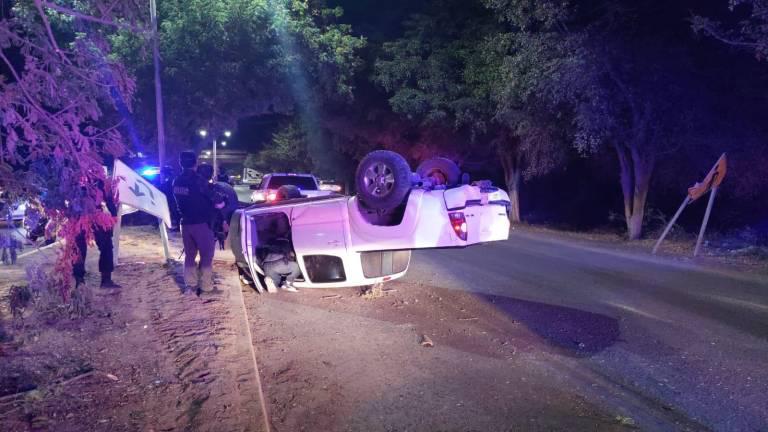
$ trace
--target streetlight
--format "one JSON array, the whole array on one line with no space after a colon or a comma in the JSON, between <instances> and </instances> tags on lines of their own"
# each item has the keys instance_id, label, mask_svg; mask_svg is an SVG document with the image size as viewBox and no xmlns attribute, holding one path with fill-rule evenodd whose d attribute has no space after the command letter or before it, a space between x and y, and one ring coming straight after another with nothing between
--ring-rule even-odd
<instances>
[{"instance_id":1,"label":"streetlight","mask_svg":"<svg viewBox=\"0 0 768 432\"><path fill-rule=\"evenodd\" d=\"M214 138L212 144L213 164L214 178L217 173L217 138ZM198 132L202 138L206 138L209 132L205 129L200 129ZM221 135L222 135L227 138L231 137L232 132L228 130L224 130ZM222 140L221 145L226 147L226 141ZM212 134L213 137L219 137L220 135ZM208 152L205 153L208 154Z\"/></svg>"}]
</instances>

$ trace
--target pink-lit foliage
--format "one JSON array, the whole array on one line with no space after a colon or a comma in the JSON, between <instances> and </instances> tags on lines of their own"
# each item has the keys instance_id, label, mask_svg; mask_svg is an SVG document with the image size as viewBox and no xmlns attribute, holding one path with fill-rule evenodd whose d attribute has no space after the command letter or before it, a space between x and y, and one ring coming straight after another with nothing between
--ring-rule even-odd
<instances>
[{"instance_id":1,"label":"pink-lit foliage","mask_svg":"<svg viewBox=\"0 0 768 432\"><path fill-rule=\"evenodd\" d=\"M0 189L13 200L25 199L40 204L51 221L48 232L66 240L55 266L55 277L65 301L71 283L72 265L76 257L75 236L84 231L88 240L92 242L94 226L111 227L114 221L102 209L103 191L113 190L103 167L105 155L116 156L125 152L118 119L116 113L129 107L136 84L121 64L110 57L109 36L119 31L137 31L141 16L134 1L87 0L47 2L42 0L18 1L13 9L0 22Z\"/></svg>"}]
</instances>

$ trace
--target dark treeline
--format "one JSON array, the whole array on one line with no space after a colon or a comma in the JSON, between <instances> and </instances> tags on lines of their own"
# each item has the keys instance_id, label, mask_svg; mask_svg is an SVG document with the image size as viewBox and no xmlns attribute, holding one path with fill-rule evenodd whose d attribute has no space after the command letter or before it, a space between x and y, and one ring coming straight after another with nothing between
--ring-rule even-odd
<instances>
[{"instance_id":1,"label":"dark treeline","mask_svg":"<svg viewBox=\"0 0 768 432\"><path fill-rule=\"evenodd\" d=\"M752 12L749 1L732 11L726 1L576 1L568 3L508 0L462 1L436 0L393 4L389 10L379 11L372 2L337 2L348 10L346 19L370 41L363 54L365 69L358 75L355 106L337 117L335 127L360 128L377 145L397 149L416 159L437 152L461 160L466 170L493 178L519 194L521 219L533 222L549 222L577 228L624 224L631 238L641 237L643 226L658 226L675 211L691 183L701 179L723 151L729 154L730 172L718 198L712 224L723 231L748 226L768 232L768 151L765 115L767 66L751 46L737 46L701 29L700 20L705 19L720 36L740 37L729 30ZM705 203L695 203L682 219L682 225L692 229L700 220ZM372 114L391 121L357 125L351 112L368 114L357 122L365 124ZM387 133L391 124L403 134Z\"/></svg>"},{"instance_id":2,"label":"dark treeline","mask_svg":"<svg viewBox=\"0 0 768 432\"><path fill-rule=\"evenodd\" d=\"M768 90L768 38L765 33L768 7L763 0L569 0L426 0L416 1L330 0L306 2L251 0L164 0L157 3L168 160L183 149L209 146L196 133L201 127L214 131L238 129L229 146L249 150L247 164L266 170L275 167L312 170L322 177L348 181L358 160L371 149L388 148L402 153L413 163L437 155L455 159L476 178L489 177L508 190L513 201L511 219L581 228L615 225L636 240L674 213L690 184L701 179L721 153L728 152L730 173L717 201L711 224L724 232L749 226L768 233L768 125L764 120ZM108 0L58 1L58 13L30 2L3 0L0 40L4 61L0 63L3 123L0 127L0 188L7 194L40 199L44 207L76 215L89 212L89 206L72 207L70 194L81 186L58 181L64 172L71 179L93 178L105 153L118 156L129 150L151 153L156 147L154 72L148 33L148 11L129 2L114 9ZM692 230L703 212L703 203L695 203L680 222Z\"/></svg>"}]
</instances>

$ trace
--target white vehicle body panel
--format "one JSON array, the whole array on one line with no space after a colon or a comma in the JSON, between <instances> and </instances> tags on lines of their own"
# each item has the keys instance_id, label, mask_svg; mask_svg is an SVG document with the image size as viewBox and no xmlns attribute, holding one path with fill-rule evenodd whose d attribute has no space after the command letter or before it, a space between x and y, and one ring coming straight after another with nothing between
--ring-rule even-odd
<instances>
[{"instance_id":1,"label":"white vehicle body panel","mask_svg":"<svg viewBox=\"0 0 768 432\"><path fill-rule=\"evenodd\" d=\"M461 247L493 241L506 240L510 231L506 208L509 202L507 193L494 187L485 192L478 186L465 185L453 189L443 190L430 190L414 189L409 194L402 221L394 226L376 226L367 221L356 197L340 196L333 198L309 200L303 199L286 201L282 203L257 205L238 211L241 225L241 243L254 283L259 284L257 273L263 278L264 273L254 258L253 231L253 221L261 215L279 212L286 214L290 220L293 246L304 280L295 282L294 286L300 288L365 286L402 277L407 272L408 262L403 271L371 278L365 276L362 261L363 254L384 251L407 251L415 249ZM341 258L346 279L342 281L315 283L310 280L304 257L319 255ZM449 212L461 212L466 219L466 240L461 239L452 226Z\"/></svg>"}]
</instances>

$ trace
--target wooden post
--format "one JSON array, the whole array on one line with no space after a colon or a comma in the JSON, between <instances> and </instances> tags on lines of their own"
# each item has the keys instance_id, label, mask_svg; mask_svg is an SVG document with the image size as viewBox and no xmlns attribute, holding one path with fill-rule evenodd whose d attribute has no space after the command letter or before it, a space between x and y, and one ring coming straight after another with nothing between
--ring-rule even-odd
<instances>
[{"instance_id":1,"label":"wooden post","mask_svg":"<svg viewBox=\"0 0 768 432\"><path fill-rule=\"evenodd\" d=\"M166 263L172 260L169 249L169 246L167 230L165 224L162 219L158 219L159 221L159 226L161 237Z\"/></svg>"},{"instance_id":2,"label":"wooden post","mask_svg":"<svg viewBox=\"0 0 768 432\"><path fill-rule=\"evenodd\" d=\"M684 208L689 204L691 200L689 196L686 197L674 216L666 227L659 239L657 241L652 251L652 254L656 254L658 249L665 238L668 234L674 224L681 214Z\"/></svg>"},{"instance_id":3,"label":"wooden post","mask_svg":"<svg viewBox=\"0 0 768 432\"><path fill-rule=\"evenodd\" d=\"M118 210L116 218L117 218L116 222L113 228L113 261L115 268L119 263L119 243L121 228L121 224L123 213L123 204L118 204Z\"/></svg>"},{"instance_id":4,"label":"wooden post","mask_svg":"<svg viewBox=\"0 0 768 432\"><path fill-rule=\"evenodd\" d=\"M693 256L695 257L697 256L701 246L706 228L713 204L718 187L714 186L710 192L710 196L702 224L696 244Z\"/></svg>"}]
</instances>

